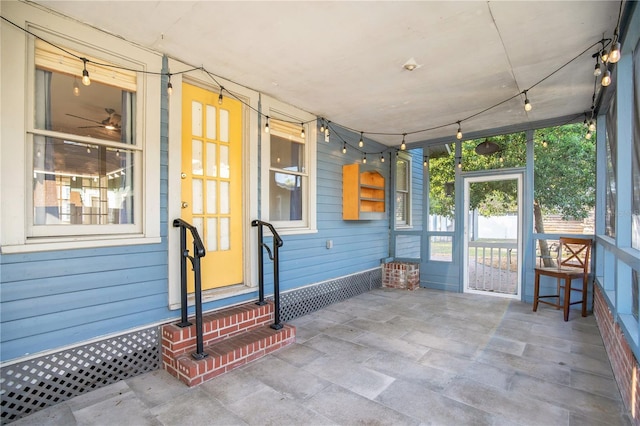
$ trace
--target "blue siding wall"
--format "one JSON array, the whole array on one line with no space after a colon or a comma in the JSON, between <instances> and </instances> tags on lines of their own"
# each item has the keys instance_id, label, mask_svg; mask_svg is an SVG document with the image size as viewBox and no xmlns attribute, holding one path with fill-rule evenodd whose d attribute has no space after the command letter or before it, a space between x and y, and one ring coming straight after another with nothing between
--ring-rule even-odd
<instances>
[{"instance_id":1,"label":"blue siding wall","mask_svg":"<svg viewBox=\"0 0 640 426\"><path fill-rule=\"evenodd\" d=\"M164 320L176 316L167 307L167 199L168 113L164 80L160 89L164 96L162 106L161 168L161 232L162 242L158 244L20 254L0 255L0 319L2 330L0 338L0 360L5 361L32 353L68 345L92 338L133 328Z\"/></svg>"},{"instance_id":2,"label":"blue siding wall","mask_svg":"<svg viewBox=\"0 0 640 426\"><path fill-rule=\"evenodd\" d=\"M389 249L388 232L389 220L343 221L342 216L342 165L362 162L362 153L351 147L357 146L360 135L340 130L339 136L350 144L346 154L342 153L342 141L334 130L330 143L324 142L323 136L319 139L317 147L317 233L298 235L283 235L284 245L280 251L280 287L282 291L347 275L380 266L380 260L388 256ZM385 177L387 194L389 190L389 172L390 162L381 163L378 155L370 154L366 166L377 170ZM270 263L265 260L265 282L268 292L272 291L273 277ZM366 139L365 149L369 152L379 152L386 148ZM332 240L333 248L327 250L327 240ZM387 204L387 218L390 213Z\"/></svg>"}]
</instances>

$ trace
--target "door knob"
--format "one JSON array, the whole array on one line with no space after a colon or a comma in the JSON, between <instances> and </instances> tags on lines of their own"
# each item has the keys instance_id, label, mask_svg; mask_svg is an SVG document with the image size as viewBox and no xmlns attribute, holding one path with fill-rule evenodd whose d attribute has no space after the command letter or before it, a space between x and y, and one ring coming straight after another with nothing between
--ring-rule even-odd
<instances>
[{"instance_id":1,"label":"door knob","mask_svg":"<svg viewBox=\"0 0 640 426\"><path fill-rule=\"evenodd\" d=\"M182 172L184 173L181 173L181 179L185 179L187 177L186 173Z\"/></svg>"},{"instance_id":2,"label":"door knob","mask_svg":"<svg viewBox=\"0 0 640 426\"><path fill-rule=\"evenodd\" d=\"M183 209L184 209L188 207L188 203L186 202L182 202L182 205L181 205Z\"/></svg>"}]
</instances>

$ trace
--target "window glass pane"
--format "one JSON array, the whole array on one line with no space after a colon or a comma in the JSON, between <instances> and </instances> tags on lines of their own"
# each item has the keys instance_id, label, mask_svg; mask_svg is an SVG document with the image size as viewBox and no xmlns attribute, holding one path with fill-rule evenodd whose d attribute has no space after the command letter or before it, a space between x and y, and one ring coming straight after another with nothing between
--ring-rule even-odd
<instances>
[{"instance_id":1,"label":"window glass pane","mask_svg":"<svg viewBox=\"0 0 640 426\"><path fill-rule=\"evenodd\" d=\"M202 137L203 133L202 124L202 104L196 101L192 101L192 135Z\"/></svg>"},{"instance_id":2,"label":"window glass pane","mask_svg":"<svg viewBox=\"0 0 640 426\"><path fill-rule=\"evenodd\" d=\"M134 224L133 205L133 172L135 152L128 150L121 150L35 135L34 139L33 160L33 225L96 224Z\"/></svg>"},{"instance_id":3,"label":"window glass pane","mask_svg":"<svg viewBox=\"0 0 640 426\"><path fill-rule=\"evenodd\" d=\"M396 257L403 258L421 259L421 237L417 235L396 235Z\"/></svg>"},{"instance_id":4,"label":"window glass pane","mask_svg":"<svg viewBox=\"0 0 640 426\"><path fill-rule=\"evenodd\" d=\"M606 182L605 186L606 198L605 223L605 234L615 239L616 231L616 225L615 221L616 217L617 192L616 177L617 166L616 165L617 139L617 128L616 97L614 93L606 117L606 130L605 135L606 145L607 169L605 175Z\"/></svg>"},{"instance_id":5,"label":"window glass pane","mask_svg":"<svg viewBox=\"0 0 640 426\"><path fill-rule=\"evenodd\" d=\"M229 147L225 145L220 145L220 178L229 178L230 176L229 152Z\"/></svg>"},{"instance_id":6,"label":"window glass pane","mask_svg":"<svg viewBox=\"0 0 640 426\"><path fill-rule=\"evenodd\" d=\"M59 72L37 68L35 86L35 128L106 140L131 144L135 143L135 93L113 86L94 81L88 86L84 86L77 77Z\"/></svg>"},{"instance_id":7,"label":"window glass pane","mask_svg":"<svg viewBox=\"0 0 640 426\"><path fill-rule=\"evenodd\" d=\"M217 167L216 148L216 144L212 143L207 143L206 158L206 165L207 163L206 170L207 176L212 177L217 177Z\"/></svg>"},{"instance_id":8,"label":"window glass pane","mask_svg":"<svg viewBox=\"0 0 640 426\"><path fill-rule=\"evenodd\" d=\"M454 192L455 170L454 146L439 145L430 147L426 150L428 157L429 195L428 203L429 213L429 222L428 227L429 231L454 231L454 224L455 202Z\"/></svg>"},{"instance_id":9,"label":"window glass pane","mask_svg":"<svg viewBox=\"0 0 640 426\"><path fill-rule=\"evenodd\" d=\"M396 160L396 181L397 179L396 188L399 191L408 191L408 162L405 160Z\"/></svg>"},{"instance_id":10,"label":"window glass pane","mask_svg":"<svg viewBox=\"0 0 640 426\"><path fill-rule=\"evenodd\" d=\"M534 134L534 231L538 233L581 234L592 234L595 230L594 226L595 206L595 138L586 139L587 128L581 123L536 130ZM540 239L538 249L544 250L543 257L549 254Z\"/></svg>"},{"instance_id":11,"label":"window glass pane","mask_svg":"<svg viewBox=\"0 0 640 426\"><path fill-rule=\"evenodd\" d=\"M230 214L230 199L229 182L221 181L220 184L220 214Z\"/></svg>"},{"instance_id":12,"label":"window glass pane","mask_svg":"<svg viewBox=\"0 0 640 426\"><path fill-rule=\"evenodd\" d=\"M640 40L634 52L633 58L634 76L634 94L633 111L632 115L633 119L633 140L634 138L632 157L632 182L633 192L632 215L632 247L636 249L640 250Z\"/></svg>"},{"instance_id":13,"label":"window glass pane","mask_svg":"<svg viewBox=\"0 0 640 426\"><path fill-rule=\"evenodd\" d=\"M219 140L223 142L229 142L229 111L222 109L220 109L220 133Z\"/></svg>"},{"instance_id":14,"label":"window glass pane","mask_svg":"<svg viewBox=\"0 0 640 426\"><path fill-rule=\"evenodd\" d=\"M406 218L407 208L407 193L397 192L396 195L396 209L395 214L396 224L407 224Z\"/></svg>"},{"instance_id":15,"label":"window glass pane","mask_svg":"<svg viewBox=\"0 0 640 426\"><path fill-rule=\"evenodd\" d=\"M296 172L303 172L304 158L304 145L295 141L290 140L271 134L271 167Z\"/></svg>"},{"instance_id":16,"label":"window glass pane","mask_svg":"<svg viewBox=\"0 0 640 426\"><path fill-rule=\"evenodd\" d=\"M217 183L215 180L207 180L207 202L206 200L207 208L207 214L216 214L217 198L217 193L216 189Z\"/></svg>"},{"instance_id":17,"label":"window glass pane","mask_svg":"<svg viewBox=\"0 0 640 426\"><path fill-rule=\"evenodd\" d=\"M217 218L207 218L207 229L206 242L207 248L206 246L207 251L217 251Z\"/></svg>"},{"instance_id":18,"label":"window glass pane","mask_svg":"<svg viewBox=\"0 0 640 426\"><path fill-rule=\"evenodd\" d=\"M230 249L230 218L220 218L220 250L224 251Z\"/></svg>"},{"instance_id":19,"label":"window glass pane","mask_svg":"<svg viewBox=\"0 0 640 426\"><path fill-rule=\"evenodd\" d=\"M192 174L202 176L203 174L203 162L202 141L193 139L192 142Z\"/></svg>"},{"instance_id":20,"label":"window glass pane","mask_svg":"<svg viewBox=\"0 0 640 426\"><path fill-rule=\"evenodd\" d=\"M192 179L192 212L195 214L203 214L203 183L202 179Z\"/></svg>"},{"instance_id":21,"label":"window glass pane","mask_svg":"<svg viewBox=\"0 0 640 426\"><path fill-rule=\"evenodd\" d=\"M216 139L216 108L210 105L206 105L206 137L209 139Z\"/></svg>"},{"instance_id":22,"label":"window glass pane","mask_svg":"<svg viewBox=\"0 0 640 426\"><path fill-rule=\"evenodd\" d=\"M430 260L437 261L452 261L452 236L432 236L429 238L430 252Z\"/></svg>"},{"instance_id":23,"label":"window glass pane","mask_svg":"<svg viewBox=\"0 0 640 426\"><path fill-rule=\"evenodd\" d=\"M302 177L292 174L270 171L269 193L270 197L270 220L275 221L302 220L302 187L301 183Z\"/></svg>"}]
</instances>

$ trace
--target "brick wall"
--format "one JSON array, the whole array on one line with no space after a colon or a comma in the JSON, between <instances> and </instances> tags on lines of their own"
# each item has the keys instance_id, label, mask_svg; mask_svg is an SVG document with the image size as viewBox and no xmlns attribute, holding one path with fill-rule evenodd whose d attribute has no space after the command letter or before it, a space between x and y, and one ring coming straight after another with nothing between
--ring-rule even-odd
<instances>
[{"instance_id":1,"label":"brick wall","mask_svg":"<svg viewBox=\"0 0 640 426\"><path fill-rule=\"evenodd\" d=\"M383 264L382 283L383 287L406 289L413 290L419 287L420 280L419 265L418 263L403 262L391 262Z\"/></svg>"},{"instance_id":2,"label":"brick wall","mask_svg":"<svg viewBox=\"0 0 640 426\"><path fill-rule=\"evenodd\" d=\"M634 424L640 425L640 375L638 362L630 348L618 324L614 320L604 297L599 286L595 285L594 296L594 313L612 366L613 372L622 396L624 402L627 408L632 413Z\"/></svg>"}]
</instances>

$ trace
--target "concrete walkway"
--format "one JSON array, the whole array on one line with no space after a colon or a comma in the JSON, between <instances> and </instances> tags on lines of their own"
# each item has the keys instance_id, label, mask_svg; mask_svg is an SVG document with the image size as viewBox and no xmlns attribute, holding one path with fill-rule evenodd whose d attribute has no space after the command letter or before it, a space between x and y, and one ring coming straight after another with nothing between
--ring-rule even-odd
<instances>
[{"instance_id":1,"label":"concrete walkway","mask_svg":"<svg viewBox=\"0 0 640 426\"><path fill-rule=\"evenodd\" d=\"M497 297L448 293L423 289L413 291L378 289L336 304L291 322L298 330L296 343L258 361L194 388L188 388L161 370L123 381L75 398L17 421L14 425L417 425L629 425L630 421L624 408L593 316L583 318L572 312L568 323L564 322L560 311L543 307L533 314L530 305Z\"/></svg>"}]
</instances>

